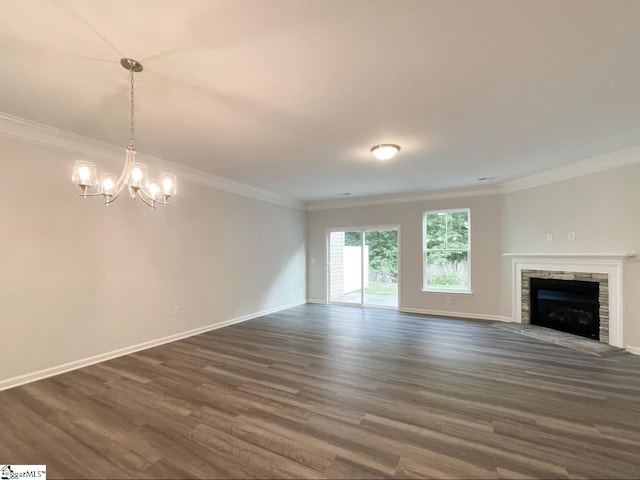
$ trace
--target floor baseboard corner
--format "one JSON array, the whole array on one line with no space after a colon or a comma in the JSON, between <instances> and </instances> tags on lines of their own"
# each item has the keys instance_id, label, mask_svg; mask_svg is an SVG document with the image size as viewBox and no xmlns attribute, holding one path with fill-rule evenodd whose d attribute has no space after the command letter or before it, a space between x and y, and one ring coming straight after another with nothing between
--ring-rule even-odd
<instances>
[{"instance_id":1,"label":"floor baseboard corner","mask_svg":"<svg viewBox=\"0 0 640 480\"><path fill-rule=\"evenodd\" d=\"M218 322L186 331L155 339L77 360L9 378L4 380L0 380L0 391L5 390L29 383L72 371L115 358L183 339L260 317L305 304L304 299L300 301L264 310Z\"/></svg>"},{"instance_id":2,"label":"floor baseboard corner","mask_svg":"<svg viewBox=\"0 0 640 480\"><path fill-rule=\"evenodd\" d=\"M625 348L626 351L635 355L640 355L640 347L627 345Z\"/></svg>"}]
</instances>

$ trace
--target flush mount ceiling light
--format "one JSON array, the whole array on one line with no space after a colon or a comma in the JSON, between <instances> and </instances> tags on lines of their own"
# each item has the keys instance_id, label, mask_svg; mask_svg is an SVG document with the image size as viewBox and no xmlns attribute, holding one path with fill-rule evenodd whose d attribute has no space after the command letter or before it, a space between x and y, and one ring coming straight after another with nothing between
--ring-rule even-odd
<instances>
[{"instance_id":1,"label":"flush mount ceiling light","mask_svg":"<svg viewBox=\"0 0 640 480\"><path fill-rule=\"evenodd\" d=\"M400 150L400 146L393 144L381 144L375 146L371 148L371 152L378 160L385 161L390 159L394 157Z\"/></svg>"},{"instance_id":2,"label":"flush mount ceiling light","mask_svg":"<svg viewBox=\"0 0 640 480\"><path fill-rule=\"evenodd\" d=\"M123 190L127 188L132 198L140 197L147 206L154 208L156 204L169 205L168 200L177 193L175 174L161 173L159 180L149 180L147 174L147 165L135 162L134 133L135 128L134 115L134 74L143 71L143 65L134 59L124 58L119 63L130 72L130 131L129 144L126 150L124 169L119 177L114 174L106 173L101 174L99 180L96 174L96 169L93 163L82 161L75 161L72 181L82 189L82 197L104 195L106 206L116 200ZM100 189L95 193L88 193L89 189L96 186Z\"/></svg>"}]
</instances>

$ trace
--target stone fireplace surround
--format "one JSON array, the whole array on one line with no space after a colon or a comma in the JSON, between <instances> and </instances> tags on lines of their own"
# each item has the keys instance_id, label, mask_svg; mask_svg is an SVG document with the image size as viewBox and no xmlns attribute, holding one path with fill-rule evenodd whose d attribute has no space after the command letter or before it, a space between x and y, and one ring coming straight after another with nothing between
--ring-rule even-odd
<instances>
[{"instance_id":1,"label":"stone fireplace surround","mask_svg":"<svg viewBox=\"0 0 640 480\"><path fill-rule=\"evenodd\" d=\"M623 312L623 272L625 260L635 254L502 254L512 259L512 297L513 318L516 323L529 324L529 278L534 277L592 281L600 282L600 341L618 347L624 347Z\"/></svg>"}]
</instances>

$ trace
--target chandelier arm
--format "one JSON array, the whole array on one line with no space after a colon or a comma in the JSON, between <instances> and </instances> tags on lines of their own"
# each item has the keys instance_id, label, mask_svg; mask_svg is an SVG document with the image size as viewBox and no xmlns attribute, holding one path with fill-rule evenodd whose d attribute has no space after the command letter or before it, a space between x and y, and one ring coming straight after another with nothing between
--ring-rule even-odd
<instances>
[{"instance_id":1,"label":"chandelier arm","mask_svg":"<svg viewBox=\"0 0 640 480\"><path fill-rule=\"evenodd\" d=\"M155 200L153 200L143 189L139 189L141 190L138 190L139 198L148 206L153 209L155 209Z\"/></svg>"},{"instance_id":2,"label":"chandelier arm","mask_svg":"<svg viewBox=\"0 0 640 480\"><path fill-rule=\"evenodd\" d=\"M113 193L107 201L105 201L105 205L108 205L114 202L120 195L124 189L126 181L126 177L132 162L130 152L128 148L125 160L125 164L121 173L114 186ZM88 194L88 196L93 196L104 195L104 193L98 192L99 193Z\"/></svg>"},{"instance_id":3,"label":"chandelier arm","mask_svg":"<svg viewBox=\"0 0 640 480\"><path fill-rule=\"evenodd\" d=\"M82 193L78 194L78 196L87 197L94 196L98 196L103 194L98 192L97 192L95 193Z\"/></svg>"},{"instance_id":4,"label":"chandelier arm","mask_svg":"<svg viewBox=\"0 0 640 480\"><path fill-rule=\"evenodd\" d=\"M114 190L115 193L114 196L116 199L124 189L125 185L126 170L126 166L125 169L121 175L116 182Z\"/></svg>"},{"instance_id":5,"label":"chandelier arm","mask_svg":"<svg viewBox=\"0 0 640 480\"><path fill-rule=\"evenodd\" d=\"M122 190L126 181L126 176L128 172L129 168L128 162L125 162L125 165L122 172L120 176L116 182L116 189L118 192Z\"/></svg>"},{"instance_id":6,"label":"chandelier arm","mask_svg":"<svg viewBox=\"0 0 640 480\"><path fill-rule=\"evenodd\" d=\"M125 182L127 174L129 171L131 165L134 161L135 150L131 148L127 148L126 153L124 166L120 176L117 181L116 184L118 191L122 190Z\"/></svg>"},{"instance_id":7,"label":"chandelier arm","mask_svg":"<svg viewBox=\"0 0 640 480\"><path fill-rule=\"evenodd\" d=\"M153 204L152 208L155 208L155 204L160 204L164 206L166 206L170 205L169 203L164 200L161 200L155 199L148 193L146 189L142 188L138 190L139 195L148 206L150 204L147 201L152 203Z\"/></svg>"},{"instance_id":8,"label":"chandelier arm","mask_svg":"<svg viewBox=\"0 0 640 480\"><path fill-rule=\"evenodd\" d=\"M110 203L116 199L121 193L124 189L126 184L127 176L129 172L134 157L135 151L127 147L125 159L125 163L121 174L116 182L115 187L116 194L114 196L108 203Z\"/></svg>"},{"instance_id":9,"label":"chandelier arm","mask_svg":"<svg viewBox=\"0 0 640 480\"><path fill-rule=\"evenodd\" d=\"M110 197L106 202L105 200L105 205L108 205L113 202L119 197L123 190L123 188L121 188L117 190L115 194Z\"/></svg>"}]
</instances>

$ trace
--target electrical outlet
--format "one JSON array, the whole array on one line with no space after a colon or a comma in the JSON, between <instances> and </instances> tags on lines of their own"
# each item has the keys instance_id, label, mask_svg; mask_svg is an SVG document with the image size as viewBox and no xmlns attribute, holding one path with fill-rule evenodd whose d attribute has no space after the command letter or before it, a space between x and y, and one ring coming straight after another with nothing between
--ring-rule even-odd
<instances>
[{"instance_id":1,"label":"electrical outlet","mask_svg":"<svg viewBox=\"0 0 640 480\"><path fill-rule=\"evenodd\" d=\"M569 232L567 237L569 241L574 241L576 238L576 233L574 232Z\"/></svg>"},{"instance_id":2,"label":"electrical outlet","mask_svg":"<svg viewBox=\"0 0 640 480\"><path fill-rule=\"evenodd\" d=\"M178 305L174 305L173 308L173 315L174 317L179 315L180 313L181 307Z\"/></svg>"},{"instance_id":3,"label":"electrical outlet","mask_svg":"<svg viewBox=\"0 0 640 480\"><path fill-rule=\"evenodd\" d=\"M551 233L547 233L546 236L546 241L549 242L553 241L553 234Z\"/></svg>"},{"instance_id":4,"label":"electrical outlet","mask_svg":"<svg viewBox=\"0 0 640 480\"><path fill-rule=\"evenodd\" d=\"M316 263L316 259L312 257L310 260L311 265L312 264L315 264Z\"/></svg>"}]
</instances>

